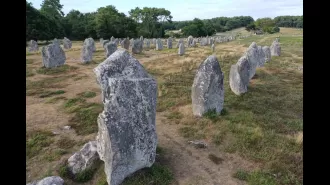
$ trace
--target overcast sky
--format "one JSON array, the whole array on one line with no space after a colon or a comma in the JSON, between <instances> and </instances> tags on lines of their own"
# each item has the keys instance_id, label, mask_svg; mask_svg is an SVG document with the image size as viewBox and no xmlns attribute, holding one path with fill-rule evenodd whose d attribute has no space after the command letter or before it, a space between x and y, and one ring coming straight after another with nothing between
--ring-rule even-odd
<instances>
[{"instance_id":1,"label":"overcast sky","mask_svg":"<svg viewBox=\"0 0 330 185\"><path fill-rule=\"evenodd\" d=\"M66 15L70 10L74 9L84 13L96 11L98 7L103 7L109 5L114 5L120 13L122 12L128 15L128 11L137 7L143 8L144 7L151 7L164 8L170 11L174 21L191 20L195 18L206 19L224 16L224 17L243 16L250 16L255 19L265 17L269 17L273 18L277 16L286 15L303 15L303 0L134 0L136 1L130 0L59 0L63 6L63 11ZM39 9L42 2L42 0L26 0L32 3L35 8Z\"/></svg>"}]
</instances>

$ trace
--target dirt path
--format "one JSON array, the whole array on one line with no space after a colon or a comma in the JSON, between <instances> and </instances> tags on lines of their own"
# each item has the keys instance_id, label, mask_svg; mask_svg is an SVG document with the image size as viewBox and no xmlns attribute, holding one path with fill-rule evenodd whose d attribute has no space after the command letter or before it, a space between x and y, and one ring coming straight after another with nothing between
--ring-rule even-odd
<instances>
[{"instance_id":1,"label":"dirt path","mask_svg":"<svg viewBox=\"0 0 330 185\"><path fill-rule=\"evenodd\" d=\"M255 165L246 161L234 154L228 154L218 150L213 144L209 143L207 148L196 148L179 135L178 130L179 126L175 124L167 123L164 113L157 113L156 122L159 146L165 150L164 155L165 161L173 171L176 182L173 184L186 185L233 185L241 185L246 183L231 176L239 169L252 169ZM220 164L216 164L208 158L209 154L213 154L221 159Z\"/></svg>"}]
</instances>

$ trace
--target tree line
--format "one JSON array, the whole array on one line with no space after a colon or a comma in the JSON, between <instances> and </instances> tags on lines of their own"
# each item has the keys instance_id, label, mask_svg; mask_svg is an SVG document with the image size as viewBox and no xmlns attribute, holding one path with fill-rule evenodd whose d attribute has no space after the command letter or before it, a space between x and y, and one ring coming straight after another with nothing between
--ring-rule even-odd
<instances>
[{"instance_id":1,"label":"tree line","mask_svg":"<svg viewBox=\"0 0 330 185\"><path fill-rule=\"evenodd\" d=\"M68 14L64 15L63 10L63 5L61 5L60 0L43 0L40 10L33 7L32 3L26 2L26 40L51 40L55 38L60 38L67 37L73 40L82 40L88 37L109 39L112 36L118 38L122 38L126 37L135 38L142 36L148 38L155 38L173 36L180 36L164 34L166 30L181 30L181 35L187 36L191 35L197 37L215 34L217 32L222 32L254 24L253 18L249 16L223 17L201 20L196 18L190 21L172 21L172 16L170 11L163 8L137 7L129 11L128 17L123 13L119 12L113 5L98 8L96 12L83 13L77 10L71 10ZM302 26L302 15L300 24L299 17L294 19L294 23L292 23L293 18L289 16L280 16L273 20L280 26L284 25L295 26Z\"/></svg>"},{"instance_id":2,"label":"tree line","mask_svg":"<svg viewBox=\"0 0 330 185\"><path fill-rule=\"evenodd\" d=\"M253 22L247 25L245 28L247 31L256 30L261 30L266 33L271 33L269 34L275 33L280 31L280 28L278 27L286 27L299 28L303 28L303 16L278 16L273 19L269 18L260 18Z\"/></svg>"}]
</instances>

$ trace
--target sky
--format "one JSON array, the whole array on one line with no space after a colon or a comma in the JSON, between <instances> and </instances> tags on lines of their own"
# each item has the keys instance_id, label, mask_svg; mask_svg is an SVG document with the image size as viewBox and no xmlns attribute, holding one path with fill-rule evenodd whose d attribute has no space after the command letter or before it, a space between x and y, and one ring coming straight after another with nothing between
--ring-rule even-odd
<instances>
[{"instance_id":1,"label":"sky","mask_svg":"<svg viewBox=\"0 0 330 185\"><path fill-rule=\"evenodd\" d=\"M108 5L114 5L119 12L122 12L128 15L128 11L137 7L143 8L144 7L151 7L164 8L170 11L174 21L191 20L195 18L204 19L208 19L216 17L250 16L256 19L266 17L273 18L277 16L288 15L303 15L303 0L60 0L60 2L63 6L63 11L66 15L72 9L78 10L83 13L92 12L96 11L100 7L104 7ZM35 8L39 9L43 0L26 0L32 3Z\"/></svg>"}]
</instances>

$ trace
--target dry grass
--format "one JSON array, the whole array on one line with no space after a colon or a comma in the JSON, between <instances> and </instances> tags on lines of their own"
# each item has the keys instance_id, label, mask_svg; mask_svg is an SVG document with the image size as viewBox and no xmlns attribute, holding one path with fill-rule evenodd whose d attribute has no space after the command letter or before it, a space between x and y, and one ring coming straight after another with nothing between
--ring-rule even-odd
<instances>
[{"instance_id":1,"label":"dry grass","mask_svg":"<svg viewBox=\"0 0 330 185\"><path fill-rule=\"evenodd\" d=\"M262 165L258 171L247 171L239 170L232 175L251 184L301 184L302 180L303 131L302 120L303 83L302 72L295 68L303 64L302 37L291 35L300 34L295 30L281 28L281 34L280 41L283 55L279 57L273 57L271 61L257 71L257 78L253 79L248 88L248 93L238 97L230 91L228 79L230 66L236 62L250 43L254 41L259 45L270 45L277 35L269 35L264 37L254 36L233 42L217 44L215 54L224 73L225 97L224 112L220 115L210 113L201 118L194 118L191 109L191 88L196 70L200 64L211 54L211 49L207 47L187 48L185 56L177 56L177 48L161 51L149 50L140 55L134 55L143 64L147 71L157 79L158 87L157 114L164 114L167 121L173 123L179 127L178 132L187 139L204 139L214 144L219 150L238 154L245 159ZM92 69L104 60L104 50L96 40L97 51L94 55L95 62L83 65L78 62L82 42L74 42L71 50L66 51L67 59L66 66L53 70L46 70L40 67L42 63L40 53L26 54L26 78L27 110L33 113L33 109L43 111L45 115L51 111L49 106L56 108L57 112L49 117L44 117L44 122L40 121L40 114L29 115L29 122L27 122L27 182L39 179L46 175L59 175L58 166L63 159L67 159L74 152L80 149L81 145L90 140L94 140L97 130L96 118L103 108L100 96L100 91L96 91L97 87ZM165 164L157 162L151 169L139 173L125 182L127 184L145 184L152 181L162 184L169 184L172 178L172 174ZM81 183L87 185L96 184L100 185L105 183L103 169L98 169L93 176L86 176L87 182ZM58 129L66 125L71 125L72 129L65 131ZM68 181L73 185L79 182ZM36 131L31 128L43 128ZM53 135L54 130L60 134ZM42 175L37 171L45 171ZM51 120L60 120L55 122Z\"/></svg>"}]
</instances>

